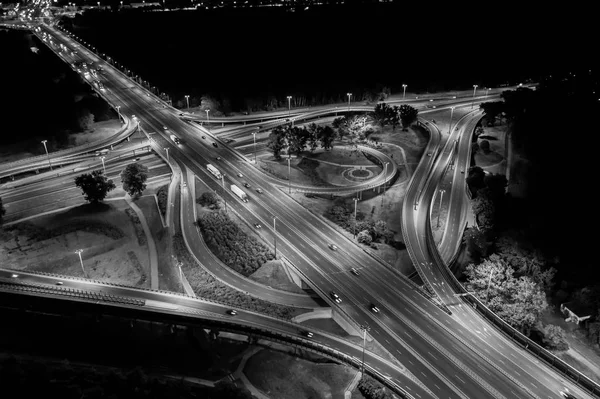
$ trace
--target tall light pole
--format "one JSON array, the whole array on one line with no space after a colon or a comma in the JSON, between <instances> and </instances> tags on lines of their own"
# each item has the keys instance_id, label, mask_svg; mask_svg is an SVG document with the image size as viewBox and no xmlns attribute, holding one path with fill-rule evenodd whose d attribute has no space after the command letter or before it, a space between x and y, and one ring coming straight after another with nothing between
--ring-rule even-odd
<instances>
[{"instance_id":1,"label":"tall light pole","mask_svg":"<svg viewBox=\"0 0 600 399\"><path fill-rule=\"evenodd\" d=\"M276 260L277 252L277 248L276 223L276 216L273 216L273 220L274 238L274 242L275 258Z\"/></svg>"},{"instance_id":2,"label":"tall light pole","mask_svg":"<svg viewBox=\"0 0 600 399\"><path fill-rule=\"evenodd\" d=\"M291 113L291 102L292 96L287 96L288 104L288 117L290 117Z\"/></svg>"},{"instance_id":3,"label":"tall light pole","mask_svg":"<svg viewBox=\"0 0 600 399\"><path fill-rule=\"evenodd\" d=\"M476 88L477 90L478 85L473 85L474 90L473 93L472 106L471 108L475 107L474 106L474 99L476 92Z\"/></svg>"},{"instance_id":4,"label":"tall light pole","mask_svg":"<svg viewBox=\"0 0 600 399\"><path fill-rule=\"evenodd\" d=\"M177 264L177 266L179 270L180 276L180 280L182 288L182 292L183 291L185 292L183 280L183 275L181 265L182 267L183 263L179 261Z\"/></svg>"},{"instance_id":5,"label":"tall light pole","mask_svg":"<svg viewBox=\"0 0 600 399\"><path fill-rule=\"evenodd\" d=\"M210 128L208 127L210 122L209 115L210 109L206 109L205 111L207 116L207 127Z\"/></svg>"},{"instance_id":6,"label":"tall light pole","mask_svg":"<svg viewBox=\"0 0 600 399\"><path fill-rule=\"evenodd\" d=\"M348 113L350 110L350 102L352 94L353 93L348 92L347 94L348 98Z\"/></svg>"},{"instance_id":7,"label":"tall light pole","mask_svg":"<svg viewBox=\"0 0 600 399\"><path fill-rule=\"evenodd\" d=\"M185 95L187 106L188 111L189 109L189 97L190 97L189 95Z\"/></svg>"},{"instance_id":8,"label":"tall light pole","mask_svg":"<svg viewBox=\"0 0 600 399\"><path fill-rule=\"evenodd\" d=\"M103 169L104 174L106 177L105 161L105 156L101 156L100 158L101 158Z\"/></svg>"},{"instance_id":9,"label":"tall light pole","mask_svg":"<svg viewBox=\"0 0 600 399\"><path fill-rule=\"evenodd\" d=\"M84 251L81 249L79 249L75 251L79 256L81 266L84 276L85 277L87 278L85 271L81 254Z\"/></svg>"},{"instance_id":10,"label":"tall light pole","mask_svg":"<svg viewBox=\"0 0 600 399\"><path fill-rule=\"evenodd\" d=\"M122 119L122 117L120 113L120 109L121 107L122 106L118 105L114 107L116 108L119 118Z\"/></svg>"},{"instance_id":11,"label":"tall light pole","mask_svg":"<svg viewBox=\"0 0 600 399\"><path fill-rule=\"evenodd\" d=\"M437 221L437 226L439 229L440 223L440 218L442 203L443 196L445 192L446 191L442 189L441 191L440 189L440 198L438 214Z\"/></svg>"},{"instance_id":12,"label":"tall light pole","mask_svg":"<svg viewBox=\"0 0 600 399\"><path fill-rule=\"evenodd\" d=\"M170 162L168 150L170 149L166 147L164 149L166 152L167 158L167 162Z\"/></svg>"},{"instance_id":13,"label":"tall light pole","mask_svg":"<svg viewBox=\"0 0 600 399\"><path fill-rule=\"evenodd\" d=\"M491 89L489 88L484 89L486 90L485 98L487 99L489 90Z\"/></svg>"},{"instance_id":14,"label":"tall light pole","mask_svg":"<svg viewBox=\"0 0 600 399\"><path fill-rule=\"evenodd\" d=\"M452 122L453 114L455 107L451 107L450 123L449 126L449 136L451 133Z\"/></svg>"},{"instance_id":15,"label":"tall light pole","mask_svg":"<svg viewBox=\"0 0 600 399\"><path fill-rule=\"evenodd\" d=\"M366 326L360 326L360 327L363 332L363 345L362 358L361 373L364 375L365 362L364 361L365 356L366 338L366 334L370 329L370 327Z\"/></svg>"},{"instance_id":16,"label":"tall light pole","mask_svg":"<svg viewBox=\"0 0 600 399\"><path fill-rule=\"evenodd\" d=\"M288 160L287 158L288 166L288 184L289 194L291 194L291 168L290 164L291 160L291 157L288 153Z\"/></svg>"},{"instance_id":17,"label":"tall light pole","mask_svg":"<svg viewBox=\"0 0 600 399\"><path fill-rule=\"evenodd\" d=\"M357 216L357 204L358 198L355 197L354 200L355 209L353 210L355 211L354 214L355 218L354 219L354 239L356 239L356 234Z\"/></svg>"},{"instance_id":18,"label":"tall light pole","mask_svg":"<svg viewBox=\"0 0 600 399\"><path fill-rule=\"evenodd\" d=\"M402 84L403 90L403 101L405 98L406 89L407 85L406 84Z\"/></svg>"},{"instance_id":19,"label":"tall light pole","mask_svg":"<svg viewBox=\"0 0 600 399\"><path fill-rule=\"evenodd\" d=\"M382 197L382 207L383 205L383 201L385 194L387 183L385 180L387 173L387 166L389 163L390 162L385 162L384 167L384 189Z\"/></svg>"},{"instance_id":20,"label":"tall light pole","mask_svg":"<svg viewBox=\"0 0 600 399\"><path fill-rule=\"evenodd\" d=\"M253 140L254 156L254 162L256 165L256 135L258 132L258 128L256 132L252 132L253 136Z\"/></svg>"},{"instance_id":21,"label":"tall light pole","mask_svg":"<svg viewBox=\"0 0 600 399\"><path fill-rule=\"evenodd\" d=\"M51 171L52 169L52 167L48 152L46 144L47 142L47 140L40 141L44 146L48 161L50 169Z\"/></svg>"}]
</instances>

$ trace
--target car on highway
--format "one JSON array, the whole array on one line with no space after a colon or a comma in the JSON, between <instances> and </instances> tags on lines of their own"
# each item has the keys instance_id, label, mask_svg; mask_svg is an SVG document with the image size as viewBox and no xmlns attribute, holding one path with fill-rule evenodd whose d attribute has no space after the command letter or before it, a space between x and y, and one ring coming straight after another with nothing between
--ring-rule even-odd
<instances>
[{"instance_id":1,"label":"car on highway","mask_svg":"<svg viewBox=\"0 0 600 399\"><path fill-rule=\"evenodd\" d=\"M241 173L237 173L237 176L241 178L243 177L243 174Z\"/></svg>"},{"instance_id":2,"label":"car on highway","mask_svg":"<svg viewBox=\"0 0 600 399\"><path fill-rule=\"evenodd\" d=\"M262 226L258 223L255 223L254 226L256 229L261 229Z\"/></svg>"},{"instance_id":3,"label":"car on highway","mask_svg":"<svg viewBox=\"0 0 600 399\"><path fill-rule=\"evenodd\" d=\"M231 309L226 312L226 313L231 316L233 316L237 315L237 311L232 309Z\"/></svg>"},{"instance_id":4,"label":"car on highway","mask_svg":"<svg viewBox=\"0 0 600 399\"><path fill-rule=\"evenodd\" d=\"M165 126L163 126L164 131L165 130L167 130L169 129Z\"/></svg>"},{"instance_id":5,"label":"car on highway","mask_svg":"<svg viewBox=\"0 0 600 399\"><path fill-rule=\"evenodd\" d=\"M429 157L433 156L432 155L432 152L428 152L427 155Z\"/></svg>"},{"instance_id":6,"label":"car on highway","mask_svg":"<svg viewBox=\"0 0 600 399\"><path fill-rule=\"evenodd\" d=\"M218 157L217 155L216 160L220 160L219 161L222 159L219 155Z\"/></svg>"},{"instance_id":7,"label":"car on highway","mask_svg":"<svg viewBox=\"0 0 600 399\"><path fill-rule=\"evenodd\" d=\"M179 113L179 116L184 116L184 114L183 113Z\"/></svg>"},{"instance_id":8,"label":"car on highway","mask_svg":"<svg viewBox=\"0 0 600 399\"><path fill-rule=\"evenodd\" d=\"M336 251L338 250L338 248L334 243L333 245L332 243L328 245L331 250Z\"/></svg>"},{"instance_id":9,"label":"car on highway","mask_svg":"<svg viewBox=\"0 0 600 399\"><path fill-rule=\"evenodd\" d=\"M215 148L219 148L218 147L217 143L213 142L212 144Z\"/></svg>"},{"instance_id":10,"label":"car on highway","mask_svg":"<svg viewBox=\"0 0 600 399\"><path fill-rule=\"evenodd\" d=\"M257 193L262 194L263 192L264 191L260 188L257 188L256 191Z\"/></svg>"},{"instance_id":11,"label":"car on highway","mask_svg":"<svg viewBox=\"0 0 600 399\"><path fill-rule=\"evenodd\" d=\"M576 399L578 398L569 392L568 388L564 388L566 389L560 391L561 396L567 399Z\"/></svg>"},{"instance_id":12,"label":"car on highway","mask_svg":"<svg viewBox=\"0 0 600 399\"><path fill-rule=\"evenodd\" d=\"M249 183L245 182L243 183L244 187L249 188L251 187Z\"/></svg>"},{"instance_id":13,"label":"car on highway","mask_svg":"<svg viewBox=\"0 0 600 399\"><path fill-rule=\"evenodd\" d=\"M187 187L187 183L186 181L182 181L181 186L182 188L186 188Z\"/></svg>"},{"instance_id":14,"label":"car on highway","mask_svg":"<svg viewBox=\"0 0 600 399\"><path fill-rule=\"evenodd\" d=\"M331 298L337 303L341 303L342 301L342 300L339 296L339 295L332 291L330 293Z\"/></svg>"},{"instance_id":15,"label":"car on highway","mask_svg":"<svg viewBox=\"0 0 600 399\"><path fill-rule=\"evenodd\" d=\"M56 281L56 285L61 286L63 285L63 282L62 281L58 281L57 283Z\"/></svg>"},{"instance_id":16,"label":"car on highway","mask_svg":"<svg viewBox=\"0 0 600 399\"><path fill-rule=\"evenodd\" d=\"M461 168L461 173L464 174L464 168Z\"/></svg>"},{"instance_id":17,"label":"car on highway","mask_svg":"<svg viewBox=\"0 0 600 399\"><path fill-rule=\"evenodd\" d=\"M202 139L206 139L206 135L205 137L203 134Z\"/></svg>"},{"instance_id":18,"label":"car on highway","mask_svg":"<svg viewBox=\"0 0 600 399\"><path fill-rule=\"evenodd\" d=\"M370 305L370 310L374 313L379 313L380 311L378 307L373 304Z\"/></svg>"},{"instance_id":19,"label":"car on highway","mask_svg":"<svg viewBox=\"0 0 600 399\"><path fill-rule=\"evenodd\" d=\"M361 275L360 274L360 273L357 269L353 267L352 269L351 267L351 273L357 276Z\"/></svg>"},{"instance_id":20,"label":"car on highway","mask_svg":"<svg viewBox=\"0 0 600 399\"><path fill-rule=\"evenodd\" d=\"M310 331L302 331L301 334L306 337L308 338L312 338L313 337L313 333Z\"/></svg>"}]
</instances>

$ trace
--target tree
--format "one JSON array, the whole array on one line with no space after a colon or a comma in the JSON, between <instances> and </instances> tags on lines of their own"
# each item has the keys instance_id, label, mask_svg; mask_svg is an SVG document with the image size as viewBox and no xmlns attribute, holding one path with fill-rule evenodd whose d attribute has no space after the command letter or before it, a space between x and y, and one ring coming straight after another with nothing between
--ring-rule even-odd
<instances>
[{"instance_id":1,"label":"tree","mask_svg":"<svg viewBox=\"0 0 600 399\"><path fill-rule=\"evenodd\" d=\"M3 222L3 218L6 213L6 210L3 205L2 199L0 196L0 226L1 226Z\"/></svg>"},{"instance_id":2,"label":"tree","mask_svg":"<svg viewBox=\"0 0 600 399\"><path fill-rule=\"evenodd\" d=\"M295 126L290 128L286 129L286 137L288 144L288 153L295 153L299 156L304 150L309 137L308 131L303 128Z\"/></svg>"},{"instance_id":3,"label":"tree","mask_svg":"<svg viewBox=\"0 0 600 399\"><path fill-rule=\"evenodd\" d=\"M390 116L393 111L391 106L386 103L380 103L375 106L373 111L372 116L376 123L380 125L382 128L390 122Z\"/></svg>"},{"instance_id":4,"label":"tree","mask_svg":"<svg viewBox=\"0 0 600 399\"><path fill-rule=\"evenodd\" d=\"M202 112L204 112L208 109L210 114L216 116L220 114L221 112L221 105L218 100L213 97L209 95L203 95L201 98L200 108Z\"/></svg>"},{"instance_id":5,"label":"tree","mask_svg":"<svg viewBox=\"0 0 600 399\"><path fill-rule=\"evenodd\" d=\"M489 173L484 176L484 183L490 191L491 198L496 202L505 196L506 192L506 187L508 186L508 182L505 175L499 174L495 174Z\"/></svg>"},{"instance_id":6,"label":"tree","mask_svg":"<svg viewBox=\"0 0 600 399\"><path fill-rule=\"evenodd\" d=\"M494 126L495 123L498 117L504 113L504 105L505 105L503 101L497 101L495 102L488 102L480 104L480 109L485 113L488 126Z\"/></svg>"},{"instance_id":7,"label":"tree","mask_svg":"<svg viewBox=\"0 0 600 399\"><path fill-rule=\"evenodd\" d=\"M360 231L357 235L357 240L360 244L361 243L368 245L373 241L373 239L369 231L367 230L362 230L364 231Z\"/></svg>"},{"instance_id":8,"label":"tree","mask_svg":"<svg viewBox=\"0 0 600 399\"><path fill-rule=\"evenodd\" d=\"M406 104L402 104L399 108L400 120L402 122L403 130L406 131L409 126L417 120L418 114L418 110Z\"/></svg>"},{"instance_id":9,"label":"tree","mask_svg":"<svg viewBox=\"0 0 600 399\"><path fill-rule=\"evenodd\" d=\"M85 196L85 200L91 203L97 203L100 201L104 200L108 192L116 188L116 187L112 180L106 178L101 170L97 170L89 174L82 174L74 179L76 186L82 189L82 192Z\"/></svg>"},{"instance_id":10,"label":"tree","mask_svg":"<svg viewBox=\"0 0 600 399\"><path fill-rule=\"evenodd\" d=\"M276 126L271 132L268 140L267 147L271 149L276 160L281 160L281 152L286 146L286 132L282 126Z\"/></svg>"},{"instance_id":11,"label":"tree","mask_svg":"<svg viewBox=\"0 0 600 399\"><path fill-rule=\"evenodd\" d=\"M333 147L333 142L335 138L335 131L329 126L325 126L320 129L318 133L318 137L321 143L321 147L325 149L326 150L331 150Z\"/></svg>"},{"instance_id":12,"label":"tree","mask_svg":"<svg viewBox=\"0 0 600 399\"><path fill-rule=\"evenodd\" d=\"M346 126L349 136L351 142L354 142L356 140L364 140L366 131L368 126L366 122L367 122L367 117L364 115L356 115L346 118Z\"/></svg>"},{"instance_id":13,"label":"tree","mask_svg":"<svg viewBox=\"0 0 600 399\"><path fill-rule=\"evenodd\" d=\"M80 112L77 119L78 127L80 131L84 131L90 128L91 126L94 122L94 116L89 110L84 108Z\"/></svg>"},{"instance_id":14,"label":"tree","mask_svg":"<svg viewBox=\"0 0 600 399\"><path fill-rule=\"evenodd\" d=\"M494 226L495 212L495 208L494 203L489 193L489 189L485 188L478 191L477 197L471 200L472 208L476 218L479 228L486 230L492 229Z\"/></svg>"},{"instance_id":15,"label":"tree","mask_svg":"<svg viewBox=\"0 0 600 399\"><path fill-rule=\"evenodd\" d=\"M400 124L400 107L394 105L390 113L389 122L392 126L393 130Z\"/></svg>"},{"instance_id":16,"label":"tree","mask_svg":"<svg viewBox=\"0 0 600 399\"><path fill-rule=\"evenodd\" d=\"M540 319L543 312L548 306L544 292L540 288L532 279L526 276L515 277L514 270L509 266L497 255L492 255L478 265L472 264L468 265L465 272L467 279L467 290L474 293L486 306L509 324L527 334Z\"/></svg>"},{"instance_id":17,"label":"tree","mask_svg":"<svg viewBox=\"0 0 600 399\"><path fill-rule=\"evenodd\" d=\"M323 128L324 127L319 126L314 123L312 123L305 127L307 139L307 143L309 147L311 152L314 152L315 149L318 148L320 132Z\"/></svg>"},{"instance_id":18,"label":"tree","mask_svg":"<svg viewBox=\"0 0 600 399\"><path fill-rule=\"evenodd\" d=\"M543 332L543 343L550 349L562 351L568 350L569 346L566 340L565 332L560 326L549 324L544 327Z\"/></svg>"},{"instance_id":19,"label":"tree","mask_svg":"<svg viewBox=\"0 0 600 399\"><path fill-rule=\"evenodd\" d=\"M219 209L220 207L219 198L217 194L214 192L210 191L208 192L204 192L197 200L197 202L201 205L210 209Z\"/></svg>"},{"instance_id":20,"label":"tree","mask_svg":"<svg viewBox=\"0 0 600 399\"><path fill-rule=\"evenodd\" d=\"M474 167L469 168L466 180L467 184L472 195L476 196L479 189L481 189L485 187L484 177L485 179L485 173L481 167L477 166L472 166Z\"/></svg>"},{"instance_id":21,"label":"tree","mask_svg":"<svg viewBox=\"0 0 600 399\"><path fill-rule=\"evenodd\" d=\"M470 227L464 231L463 242L466 246L469 254L475 262L479 262L483 258L487 256L492 243L488 242L485 235L483 231L476 227Z\"/></svg>"},{"instance_id":22,"label":"tree","mask_svg":"<svg viewBox=\"0 0 600 399\"><path fill-rule=\"evenodd\" d=\"M134 197L138 197L142 194L146 187L146 183L148 176L148 168L142 164L134 163L128 165L121 173L121 180L123 184L123 188L130 196Z\"/></svg>"}]
</instances>

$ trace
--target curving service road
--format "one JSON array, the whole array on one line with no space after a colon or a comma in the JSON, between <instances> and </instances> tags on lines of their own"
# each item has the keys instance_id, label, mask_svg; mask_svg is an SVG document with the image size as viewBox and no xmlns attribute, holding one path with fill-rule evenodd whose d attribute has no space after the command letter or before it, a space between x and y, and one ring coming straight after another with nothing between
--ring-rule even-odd
<instances>
[{"instance_id":1,"label":"curving service road","mask_svg":"<svg viewBox=\"0 0 600 399\"><path fill-rule=\"evenodd\" d=\"M367 254L353 242L289 198L271 183L243 157L217 140L201 140L199 130L182 121L174 109L155 106L157 102L140 87L132 83L123 75L54 28L45 26L46 30L58 41L78 50L83 59L105 65L103 78L113 104L120 104L123 113L136 115L153 139L155 148L169 148L169 157L182 166L184 176L190 171L225 198L230 206L247 221L259 221L265 228L263 232L277 238L278 254L285 256L316 292L332 306L333 310L357 326L370 326L369 334L400 362L421 383L407 382L405 374L396 370L389 372L390 379L420 397L455 398L513 398L538 397L559 398L558 391L563 386L559 376L542 364L536 363L512 343L504 340L476 314L460 305L449 314L430 301L408 280ZM452 133L437 157L424 157L412 178L404 206L417 211L404 211L412 256L425 263L433 260L427 244L429 201L452 153L451 142L460 133ZM247 204L239 200L206 170L206 163L216 163L215 156L221 157L218 167L231 183L240 170L251 187L262 187L263 194L248 191L250 200ZM453 293L434 268L424 267L421 271L425 280L446 301ZM182 228L186 233L186 240L197 235L190 212L193 195L189 189L182 203ZM432 139L427 148L436 152L443 141L441 133L430 127ZM157 299L164 304L180 304L180 297L164 295ZM174 145L162 126L182 137L182 145ZM81 281L89 289L102 291L117 289ZM261 315L254 315L257 324L273 328ZM339 305L329 295L333 290L343 299ZM359 277L348 272L353 267L363 271ZM382 311L374 313L369 309L374 304ZM338 246L337 252L328 248L333 242ZM565 382L575 393L574 386Z\"/></svg>"}]
</instances>

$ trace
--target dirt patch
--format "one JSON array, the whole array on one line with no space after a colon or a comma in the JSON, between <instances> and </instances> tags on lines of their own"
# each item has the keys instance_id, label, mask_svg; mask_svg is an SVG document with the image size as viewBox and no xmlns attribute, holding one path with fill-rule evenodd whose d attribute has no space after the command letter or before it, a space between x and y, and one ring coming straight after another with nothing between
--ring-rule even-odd
<instances>
[{"instance_id":1,"label":"dirt patch","mask_svg":"<svg viewBox=\"0 0 600 399\"><path fill-rule=\"evenodd\" d=\"M3 241L0 245L0 264L7 265L14 269L39 271L88 278L133 286L148 287L147 276L149 272L148 251L146 246L141 246L131 237L135 237L135 228L125 212L129 207L125 200L100 205L96 207L87 204L62 212L33 219L29 222L15 225L7 229ZM82 257L85 271L84 275L76 249L83 249Z\"/></svg>"},{"instance_id":2,"label":"dirt patch","mask_svg":"<svg viewBox=\"0 0 600 399\"><path fill-rule=\"evenodd\" d=\"M271 260L262 265L256 272L249 276L250 279L273 288L285 291L304 294L307 293L290 280L280 260Z\"/></svg>"},{"instance_id":3,"label":"dirt patch","mask_svg":"<svg viewBox=\"0 0 600 399\"><path fill-rule=\"evenodd\" d=\"M317 399L344 398L344 391L357 372L349 366L332 363L316 363L271 350L264 349L254 355L248 360L244 369L244 373L252 384L268 396L274 398L300 399L311 398Z\"/></svg>"}]
</instances>

